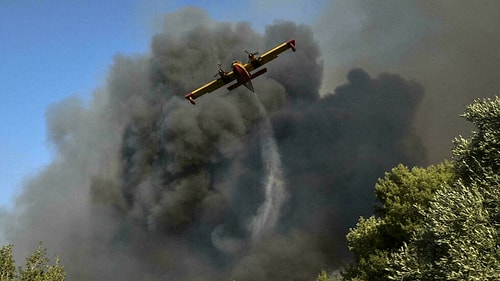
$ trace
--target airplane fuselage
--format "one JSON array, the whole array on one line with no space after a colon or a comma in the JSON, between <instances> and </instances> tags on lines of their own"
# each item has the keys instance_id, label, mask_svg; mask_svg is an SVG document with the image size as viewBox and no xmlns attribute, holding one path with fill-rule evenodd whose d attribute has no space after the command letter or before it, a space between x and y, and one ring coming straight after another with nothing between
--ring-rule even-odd
<instances>
[{"instance_id":1,"label":"airplane fuselage","mask_svg":"<svg viewBox=\"0 0 500 281\"><path fill-rule=\"evenodd\" d=\"M253 92L254 92L253 84L252 84L251 80L252 78L250 74L246 69L242 63L238 61L233 61L232 66L233 73L235 74L237 82L243 85Z\"/></svg>"}]
</instances>

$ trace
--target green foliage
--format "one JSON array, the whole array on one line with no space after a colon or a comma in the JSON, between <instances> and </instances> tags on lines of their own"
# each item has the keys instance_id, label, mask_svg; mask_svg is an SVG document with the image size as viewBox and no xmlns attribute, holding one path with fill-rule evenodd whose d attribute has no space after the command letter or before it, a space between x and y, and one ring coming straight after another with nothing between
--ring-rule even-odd
<instances>
[{"instance_id":1,"label":"green foliage","mask_svg":"<svg viewBox=\"0 0 500 281\"><path fill-rule=\"evenodd\" d=\"M46 249L41 249L41 243L37 250L26 259L25 269L19 267L18 272L16 270L15 263L12 254L13 245L3 246L0 250L0 281L61 281L65 280L66 275L64 271L64 267L60 265L59 257L56 259L56 263L52 266L48 264L50 261L46 256Z\"/></svg>"},{"instance_id":2,"label":"green foliage","mask_svg":"<svg viewBox=\"0 0 500 281\"><path fill-rule=\"evenodd\" d=\"M464 117L480 129L467 139L457 138L454 152L457 180L452 187L438 191L428 209L419 208L419 212L424 215L423 227L417 231L411 241L391 257L388 268L391 280L500 280L500 210L500 98L494 100L488 99L476 102L468 107Z\"/></svg>"},{"instance_id":3,"label":"green foliage","mask_svg":"<svg viewBox=\"0 0 500 281\"><path fill-rule=\"evenodd\" d=\"M459 138L455 140L456 146L453 152L456 161L457 173L464 184L474 184L479 186L484 199L483 203L486 210L491 214L492 224L500 225L500 204L498 204L499 197L498 178L500 175L500 98L480 100L467 107L464 117L475 125L479 130L473 133L469 139Z\"/></svg>"},{"instance_id":4,"label":"green foliage","mask_svg":"<svg viewBox=\"0 0 500 281\"><path fill-rule=\"evenodd\" d=\"M399 252L393 256L390 262L391 280L500 280L500 271L498 239L498 226L489 224L489 213L485 211L482 205L483 197L477 186L466 186L459 181L453 187L442 191L438 191L429 209L425 211L425 223L423 229L415 234L415 238Z\"/></svg>"},{"instance_id":5,"label":"green foliage","mask_svg":"<svg viewBox=\"0 0 500 281\"><path fill-rule=\"evenodd\" d=\"M500 152L499 148L500 144L500 136L499 132L500 126L499 114L500 108L500 100L498 97L494 100L487 99L482 101L477 101L473 104L467 107L464 117L475 125L479 130L473 132L471 137L467 139L460 137L455 140L456 146L453 152L456 159L457 170L462 175L462 179L473 179L481 176L486 172L498 172L500 165Z\"/></svg>"},{"instance_id":6,"label":"green foliage","mask_svg":"<svg viewBox=\"0 0 500 281\"><path fill-rule=\"evenodd\" d=\"M3 246L0 250L0 281L8 281L12 280L16 277L15 272L16 270L14 260L12 254L13 245L9 245L7 246Z\"/></svg>"},{"instance_id":7,"label":"green foliage","mask_svg":"<svg viewBox=\"0 0 500 281\"><path fill-rule=\"evenodd\" d=\"M401 164L394 168L390 173L386 173L385 178L377 183L375 187L376 199L384 205L377 209L377 213L385 221L385 234L393 241L384 240L390 244L386 246L391 248L400 247L403 241L408 241L412 233L420 227L422 217L417 210L417 207L427 208L436 191L444 186L448 186L452 183L454 178L453 166L450 162L446 161L441 164L424 168L415 167L410 170Z\"/></svg>"},{"instance_id":8,"label":"green foliage","mask_svg":"<svg viewBox=\"0 0 500 281\"><path fill-rule=\"evenodd\" d=\"M316 280L317 281L331 281L333 280L331 276L329 276L327 272L324 270L322 270L320 274L318 276Z\"/></svg>"},{"instance_id":9,"label":"green foliage","mask_svg":"<svg viewBox=\"0 0 500 281\"><path fill-rule=\"evenodd\" d=\"M431 166L426 169L422 168L414 168L410 170L403 165L399 165L386 174L384 178L379 180L375 187L376 200L382 204L377 209L377 217L373 216L367 219L361 218L355 228L351 229L347 237L349 248L354 255L356 263L348 267L342 275L345 280L387 280L387 267L390 254L397 251L411 236L416 230L422 227L423 216L417 208L427 208L430 200L438 189L451 184L454 178L453 167L449 161L435 166Z\"/></svg>"}]
</instances>

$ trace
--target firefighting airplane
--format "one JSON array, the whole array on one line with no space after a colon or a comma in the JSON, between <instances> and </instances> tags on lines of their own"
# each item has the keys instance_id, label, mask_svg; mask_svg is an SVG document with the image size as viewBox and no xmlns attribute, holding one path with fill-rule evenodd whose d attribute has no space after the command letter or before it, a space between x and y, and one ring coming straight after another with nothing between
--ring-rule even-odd
<instances>
[{"instance_id":1,"label":"firefighting airplane","mask_svg":"<svg viewBox=\"0 0 500 281\"><path fill-rule=\"evenodd\" d=\"M279 54L290 48L295 52L296 49L295 44L295 40L292 39L270 50L257 58L258 52L252 53L245 51L248 55L248 62L245 64L239 61L233 61L232 66L232 71L226 72L219 67L218 75L221 77L215 80L214 80L199 88L185 95L185 98L195 105L195 99L203 95L214 91L219 88L236 80L235 84L229 86L227 89L232 90L242 85L243 85L253 92L254 90L251 80L267 72L267 68L264 68L252 74L250 72L278 57Z\"/></svg>"}]
</instances>

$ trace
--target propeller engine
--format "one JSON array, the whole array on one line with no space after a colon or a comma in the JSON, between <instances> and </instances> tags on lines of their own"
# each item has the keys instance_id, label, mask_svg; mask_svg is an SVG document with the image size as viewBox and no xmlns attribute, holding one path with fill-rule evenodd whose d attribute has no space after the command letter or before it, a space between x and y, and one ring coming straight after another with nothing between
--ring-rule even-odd
<instances>
[{"instance_id":1,"label":"propeller engine","mask_svg":"<svg viewBox=\"0 0 500 281\"><path fill-rule=\"evenodd\" d=\"M249 61L252 61L257 60L257 55L259 54L258 50L257 52L252 52L254 53L247 51L249 50L244 50L244 51L248 56Z\"/></svg>"}]
</instances>

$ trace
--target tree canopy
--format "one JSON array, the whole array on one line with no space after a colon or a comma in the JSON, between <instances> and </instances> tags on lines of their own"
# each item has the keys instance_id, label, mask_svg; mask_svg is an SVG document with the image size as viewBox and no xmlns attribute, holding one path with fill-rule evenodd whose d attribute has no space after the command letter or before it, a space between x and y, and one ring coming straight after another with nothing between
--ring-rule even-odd
<instances>
[{"instance_id":1,"label":"tree canopy","mask_svg":"<svg viewBox=\"0 0 500 281\"><path fill-rule=\"evenodd\" d=\"M347 268L343 275L344 280L386 280L388 259L391 254L408 242L413 232L422 226L423 215L419 213L418 208L427 208L430 200L438 188L451 184L454 176L451 163L445 161L444 163L426 168L416 168L410 169L403 165L397 165L390 173L386 173L384 178L379 180L375 187L376 200L382 205L377 207L376 214L367 219L361 218L355 228L351 230L347 237L349 248L354 255L356 264Z\"/></svg>"},{"instance_id":2,"label":"tree canopy","mask_svg":"<svg viewBox=\"0 0 500 281\"><path fill-rule=\"evenodd\" d=\"M13 256L13 245L3 246L0 250L0 281L61 281L65 280L66 276L64 269L60 264L59 258L56 258L55 265L49 265L50 260L46 256L47 250L42 248L41 243L37 250L26 259L25 268L20 267L16 270L15 262Z\"/></svg>"},{"instance_id":3,"label":"tree canopy","mask_svg":"<svg viewBox=\"0 0 500 281\"><path fill-rule=\"evenodd\" d=\"M424 223L422 228L415 232L410 242L391 258L389 269L391 280L500 280L500 172L500 98L479 100L467 107L464 117L475 125L478 131L473 131L471 137L467 138L460 137L455 140L456 146L453 152L457 180L451 187L438 191L428 209L418 209L424 216Z\"/></svg>"},{"instance_id":4,"label":"tree canopy","mask_svg":"<svg viewBox=\"0 0 500 281\"><path fill-rule=\"evenodd\" d=\"M500 280L500 186L500 98L478 100L467 107L463 117L477 128L468 138L457 137L453 151L453 162L447 162L424 169L418 168L409 169L401 165L396 167L376 184L375 190L377 201L381 203L374 216L367 219L361 218L356 226L347 236L349 247L355 257L355 263L349 266L341 277L345 280Z\"/></svg>"}]
</instances>

